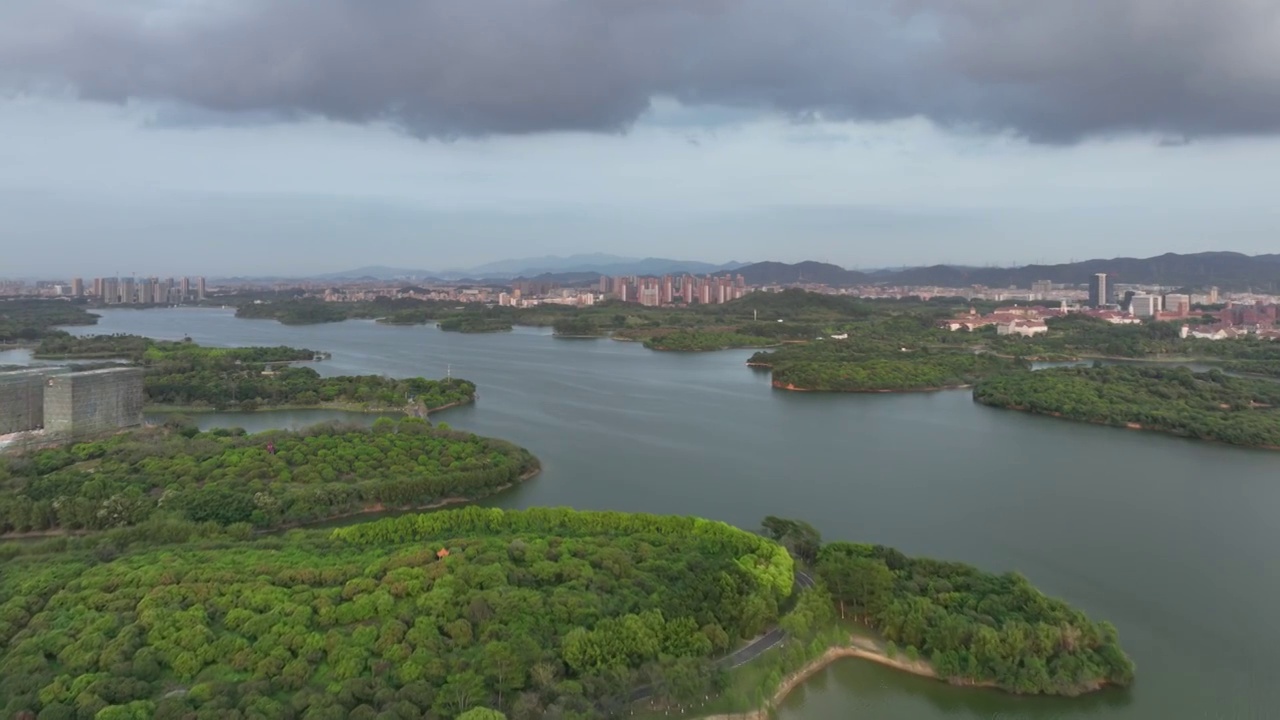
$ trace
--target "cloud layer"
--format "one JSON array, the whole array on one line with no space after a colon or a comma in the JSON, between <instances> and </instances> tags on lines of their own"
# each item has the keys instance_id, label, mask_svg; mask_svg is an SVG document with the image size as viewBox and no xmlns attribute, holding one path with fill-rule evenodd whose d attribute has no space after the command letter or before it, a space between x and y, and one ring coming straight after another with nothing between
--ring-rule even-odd
<instances>
[{"instance_id":1,"label":"cloud layer","mask_svg":"<svg viewBox=\"0 0 1280 720\"><path fill-rule=\"evenodd\" d=\"M1071 142L1094 136L1140 131L1181 138L1280 133L1280 5L1272 0L1044 0L309 0L300 3L241 0L6 0L0 4L0 88L26 90L69 85L85 99L119 103L137 99L185 103L200 111L249 117L317 115L346 122L393 122L424 138L572 130L620 132L642 115L654 97L673 97L688 105L715 105L837 119L878 120L923 116L945 127L1013 132L1039 142Z\"/></svg>"}]
</instances>

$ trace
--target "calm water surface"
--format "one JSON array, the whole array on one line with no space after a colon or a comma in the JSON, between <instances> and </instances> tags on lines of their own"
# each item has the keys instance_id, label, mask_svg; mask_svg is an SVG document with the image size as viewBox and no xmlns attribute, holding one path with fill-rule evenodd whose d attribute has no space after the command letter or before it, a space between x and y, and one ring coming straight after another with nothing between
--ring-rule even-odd
<instances>
[{"instance_id":1,"label":"calm water surface","mask_svg":"<svg viewBox=\"0 0 1280 720\"><path fill-rule=\"evenodd\" d=\"M1280 564L1273 558L1280 543L1280 455L1035 417L973 405L967 393L840 396L772 392L766 374L743 366L749 351L702 354L653 353L632 342L558 340L537 329L490 335L442 333L428 327L391 327L363 321L302 327L234 318L229 310L171 309L105 312L98 327L70 329L77 334L125 332L218 345L285 344L333 352L332 360L316 365L320 372L442 376L447 368L479 384L479 403L436 416L457 427L518 442L543 459L543 474L490 502L503 508L548 505L702 515L753 528L767 514L807 518L829 538L888 543L907 552L965 561L992 571L1017 570L1046 591L1114 623L1139 669L1134 688L1075 699L1015 698L995 692L953 688L855 660L834 666L790 698L778 716L786 720L960 718L1280 718L1280 619ZM203 421L259 429L335 417L315 412L204 417Z\"/></svg>"}]
</instances>

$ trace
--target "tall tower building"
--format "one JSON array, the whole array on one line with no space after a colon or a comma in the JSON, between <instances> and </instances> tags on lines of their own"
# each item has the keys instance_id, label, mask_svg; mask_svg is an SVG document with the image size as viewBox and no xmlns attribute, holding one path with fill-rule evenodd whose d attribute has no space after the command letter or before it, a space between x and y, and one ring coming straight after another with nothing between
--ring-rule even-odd
<instances>
[{"instance_id":1,"label":"tall tower building","mask_svg":"<svg viewBox=\"0 0 1280 720\"><path fill-rule=\"evenodd\" d=\"M197 278L197 300L204 301L206 294L206 281L205 277L201 276Z\"/></svg>"},{"instance_id":2,"label":"tall tower building","mask_svg":"<svg viewBox=\"0 0 1280 720\"><path fill-rule=\"evenodd\" d=\"M190 279L184 276L180 281L181 295L181 302L186 302L190 295Z\"/></svg>"},{"instance_id":3,"label":"tall tower building","mask_svg":"<svg viewBox=\"0 0 1280 720\"><path fill-rule=\"evenodd\" d=\"M1108 282L1108 277L1106 273L1097 273L1090 279L1089 290L1089 305L1094 308L1100 308L1109 304L1110 296Z\"/></svg>"},{"instance_id":4,"label":"tall tower building","mask_svg":"<svg viewBox=\"0 0 1280 720\"><path fill-rule=\"evenodd\" d=\"M83 297L84 293L84 284L82 278L77 277L72 279L71 286L71 294L75 297Z\"/></svg>"}]
</instances>

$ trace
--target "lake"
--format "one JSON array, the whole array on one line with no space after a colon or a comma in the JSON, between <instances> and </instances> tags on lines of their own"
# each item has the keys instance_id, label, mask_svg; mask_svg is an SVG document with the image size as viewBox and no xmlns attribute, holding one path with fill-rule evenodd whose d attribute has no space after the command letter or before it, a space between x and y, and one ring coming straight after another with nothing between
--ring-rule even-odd
<instances>
[{"instance_id":1,"label":"lake","mask_svg":"<svg viewBox=\"0 0 1280 720\"><path fill-rule=\"evenodd\" d=\"M456 427L512 440L539 455L545 468L539 477L490 501L501 508L543 505L702 515L753 529L766 514L807 519L831 539L877 542L917 554L964 561L992 571L1017 570L1045 590L1115 624L1138 669L1136 686L1075 699L1018 698L991 691L954 688L853 659L833 666L791 697L778 715L783 720L965 718L1262 718L1279 716L1280 620L1272 607L1280 596L1280 522L1280 455L1065 421L976 406L965 391L924 394L839 396L771 391L767 373L743 366L751 351L693 354L653 353L636 344L606 340L559 340L536 328L491 335L444 334L433 327L393 327L364 321L297 327L234 318L230 309L103 310L99 326L68 328L76 334L125 332L218 345L289 345L333 352L332 359L314 366L324 374L370 373L440 377L450 372L478 383L478 403L433 416ZM335 418L334 412L200 416L200 421L257 429Z\"/></svg>"}]
</instances>

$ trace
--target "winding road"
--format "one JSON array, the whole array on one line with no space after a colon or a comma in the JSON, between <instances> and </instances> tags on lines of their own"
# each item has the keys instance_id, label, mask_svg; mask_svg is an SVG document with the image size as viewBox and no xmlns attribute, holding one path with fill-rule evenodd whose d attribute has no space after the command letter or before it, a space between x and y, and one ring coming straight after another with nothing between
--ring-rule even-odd
<instances>
[{"instance_id":1,"label":"winding road","mask_svg":"<svg viewBox=\"0 0 1280 720\"><path fill-rule=\"evenodd\" d=\"M782 643L788 635L782 628L776 626L747 645L716 661L716 666L726 670L731 670L742 666L754 660L767 651ZM810 574L796 569L794 588L793 592L813 587L816 583ZM632 694L630 701L634 702L646 699L652 695L652 690L646 687L636 689Z\"/></svg>"},{"instance_id":2,"label":"winding road","mask_svg":"<svg viewBox=\"0 0 1280 720\"><path fill-rule=\"evenodd\" d=\"M779 627L774 627L766 633L742 648L719 660L716 664L726 669L734 669L747 663L781 643L786 637L786 632ZM797 570L795 574L795 592L815 586L815 580L807 573Z\"/></svg>"}]
</instances>

